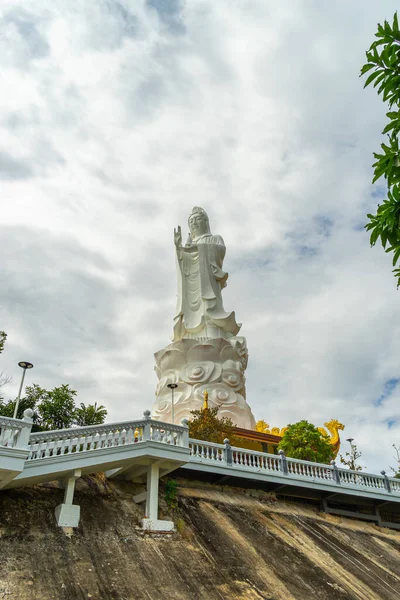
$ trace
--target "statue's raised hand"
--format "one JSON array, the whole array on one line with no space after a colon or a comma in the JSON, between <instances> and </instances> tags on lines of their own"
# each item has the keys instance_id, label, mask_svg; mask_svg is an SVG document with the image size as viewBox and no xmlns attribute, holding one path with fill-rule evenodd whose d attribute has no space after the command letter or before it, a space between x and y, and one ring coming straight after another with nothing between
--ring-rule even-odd
<instances>
[{"instance_id":1,"label":"statue's raised hand","mask_svg":"<svg viewBox=\"0 0 400 600\"><path fill-rule=\"evenodd\" d=\"M176 247L178 248L182 246L182 237L181 228L179 225L177 229L178 230L174 229L174 242Z\"/></svg>"}]
</instances>

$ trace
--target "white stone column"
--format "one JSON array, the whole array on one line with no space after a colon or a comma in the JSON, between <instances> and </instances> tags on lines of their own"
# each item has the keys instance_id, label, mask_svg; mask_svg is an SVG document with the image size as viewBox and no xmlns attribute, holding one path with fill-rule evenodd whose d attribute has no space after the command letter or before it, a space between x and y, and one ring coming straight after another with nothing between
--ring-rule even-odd
<instances>
[{"instance_id":1,"label":"white stone column","mask_svg":"<svg viewBox=\"0 0 400 600\"><path fill-rule=\"evenodd\" d=\"M147 477L147 486L146 505L145 512L148 519L153 520L158 520L158 502L159 480L159 465L154 463L148 466Z\"/></svg>"},{"instance_id":2,"label":"white stone column","mask_svg":"<svg viewBox=\"0 0 400 600\"><path fill-rule=\"evenodd\" d=\"M24 415L22 420L29 424L21 430L18 440L18 448L28 448L31 431L33 423L33 417L34 413L32 409L26 409L23 414Z\"/></svg>"},{"instance_id":3,"label":"white stone column","mask_svg":"<svg viewBox=\"0 0 400 600\"><path fill-rule=\"evenodd\" d=\"M57 524L61 527L78 527L80 518L80 505L73 505L73 501L76 479L81 478L81 468L74 471L73 475L69 477L66 483L64 498L64 502L56 507L55 513Z\"/></svg>"},{"instance_id":4,"label":"white stone column","mask_svg":"<svg viewBox=\"0 0 400 600\"><path fill-rule=\"evenodd\" d=\"M159 466L158 462L153 462L148 466L147 475L147 489L146 494L145 517L141 522L143 530L154 531L175 531L174 523L171 521L158 520L158 503L159 481Z\"/></svg>"}]
</instances>

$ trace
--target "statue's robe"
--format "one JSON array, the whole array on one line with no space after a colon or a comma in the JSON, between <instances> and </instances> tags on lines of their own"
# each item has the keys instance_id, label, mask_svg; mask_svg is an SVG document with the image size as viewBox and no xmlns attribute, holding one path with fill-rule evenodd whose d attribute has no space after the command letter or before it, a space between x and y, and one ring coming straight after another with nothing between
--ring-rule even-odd
<instances>
[{"instance_id":1,"label":"statue's robe","mask_svg":"<svg viewBox=\"0 0 400 600\"><path fill-rule=\"evenodd\" d=\"M240 326L236 321L234 312L225 312L222 301L221 291L226 285L228 274L222 270L223 262L226 250L224 242L221 236L209 234L204 234L198 238L191 244L177 250L178 274L178 297L177 310L175 319L173 341L178 341L186 337L207 337L207 323L221 329L219 337L232 337L239 332Z\"/></svg>"}]
</instances>

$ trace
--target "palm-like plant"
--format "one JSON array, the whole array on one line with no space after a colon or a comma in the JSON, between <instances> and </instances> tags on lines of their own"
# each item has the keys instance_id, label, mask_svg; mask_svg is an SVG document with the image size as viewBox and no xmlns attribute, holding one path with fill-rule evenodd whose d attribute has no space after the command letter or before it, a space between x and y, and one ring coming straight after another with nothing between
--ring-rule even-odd
<instances>
[{"instance_id":1,"label":"palm-like plant","mask_svg":"<svg viewBox=\"0 0 400 600\"><path fill-rule=\"evenodd\" d=\"M104 423L107 415L107 409L103 405L99 405L99 407L96 402L93 404L86 405L81 403L79 408L76 409L75 414L75 421L78 426L83 426L96 425Z\"/></svg>"}]
</instances>

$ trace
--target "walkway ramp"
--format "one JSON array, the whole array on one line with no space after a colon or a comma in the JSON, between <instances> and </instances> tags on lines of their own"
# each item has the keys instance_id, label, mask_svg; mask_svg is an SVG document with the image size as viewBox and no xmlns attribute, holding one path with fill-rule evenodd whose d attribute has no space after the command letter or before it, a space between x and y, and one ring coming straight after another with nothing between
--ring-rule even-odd
<instances>
[{"instance_id":1,"label":"walkway ramp","mask_svg":"<svg viewBox=\"0 0 400 600\"><path fill-rule=\"evenodd\" d=\"M108 476L135 479L142 479L146 476L147 466L156 461L160 468L160 476L177 468L189 460L188 435L187 428L151 420L148 415L146 419L111 424L36 433L31 434L29 448L25 455L26 460L23 470L11 481L7 483L6 488L12 488L36 484L59 479L65 479L78 470L82 475L97 472L106 472Z\"/></svg>"}]
</instances>

